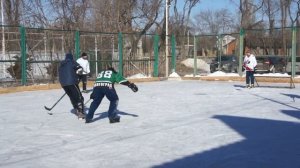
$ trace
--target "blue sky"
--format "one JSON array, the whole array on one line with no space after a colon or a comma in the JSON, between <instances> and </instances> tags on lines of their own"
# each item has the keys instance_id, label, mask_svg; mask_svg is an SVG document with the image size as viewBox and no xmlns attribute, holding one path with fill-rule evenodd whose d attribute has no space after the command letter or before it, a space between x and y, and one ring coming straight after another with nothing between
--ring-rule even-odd
<instances>
[{"instance_id":1,"label":"blue sky","mask_svg":"<svg viewBox=\"0 0 300 168\"><path fill-rule=\"evenodd\" d=\"M203 11L210 10L214 11L215 10L225 9L223 8L230 10L232 12L233 12L239 7L237 6L239 2L237 0L233 0L237 2L235 3L231 2L231 0L201 0L200 4L193 8L192 12L192 16L198 13L202 10ZM180 9L179 5L180 6L183 6L184 2L184 0L178 0L178 9Z\"/></svg>"}]
</instances>

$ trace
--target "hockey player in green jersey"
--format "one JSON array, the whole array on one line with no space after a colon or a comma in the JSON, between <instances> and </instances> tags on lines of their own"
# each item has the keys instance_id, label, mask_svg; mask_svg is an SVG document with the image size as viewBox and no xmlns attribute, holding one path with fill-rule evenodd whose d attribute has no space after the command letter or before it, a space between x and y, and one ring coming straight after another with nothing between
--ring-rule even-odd
<instances>
[{"instance_id":1,"label":"hockey player in green jersey","mask_svg":"<svg viewBox=\"0 0 300 168\"><path fill-rule=\"evenodd\" d=\"M111 124L112 123L120 122L120 116L117 115L116 111L119 99L113 84L117 83L128 86L128 87L132 89L133 92L137 92L138 88L135 84L130 82L126 79L119 73L115 71L116 70L112 67L107 68L109 69L100 72L97 77L94 86L93 91L90 97L93 101L90 106L88 114L86 116L86 123L88 123L92 122L93 117L96 110L100 104L105 95L110 102L108 113L108 117Z\"/></svg>"}]
</instances>

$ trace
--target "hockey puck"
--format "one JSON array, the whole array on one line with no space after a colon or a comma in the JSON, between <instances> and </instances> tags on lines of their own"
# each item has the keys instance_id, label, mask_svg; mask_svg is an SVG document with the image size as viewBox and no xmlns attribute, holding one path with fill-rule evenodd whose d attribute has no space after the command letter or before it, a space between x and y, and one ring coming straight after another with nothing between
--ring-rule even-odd
<instances>
[{"instance_id":1,"label":"hockey puck","mask_svg":"<svg viewBox=\"0 0 300 168\"><path fill-rule=\"evenodd\" d=\"M49 115L53 115L53 113L48 113Z\"/></svg>"}]
</instances>

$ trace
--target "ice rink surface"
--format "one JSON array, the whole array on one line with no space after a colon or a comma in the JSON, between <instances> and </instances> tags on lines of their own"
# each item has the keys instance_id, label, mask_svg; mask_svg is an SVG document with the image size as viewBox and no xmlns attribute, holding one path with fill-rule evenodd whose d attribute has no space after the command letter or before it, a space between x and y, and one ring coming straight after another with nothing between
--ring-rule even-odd
<instances>
[{"instance_id":1,"label":"ice rink surface","mask_svg":"<svg viewBox=\"0 0 300 168\"><path fill-rule=\"evenodd\" d=\"M54 115L49 115L43 105L50 107L64 94L62 89L43 91L22 92L0 95L0 167L11 168L139 168L294 168L300 168L300 85L296 84L296 89L289 89L289 84L260 83L260 87L249 89L244 88L244 82L226 82L186 81L163 81L155 82L137 83L139 90L136 94L127 87L117 84L116 89L120 99L118 108L121 119L120 123L110 124L107 116L108 100L104 99L94 116L94 122L86 124L72 113L72 106L67 96L62 99L52 111ZM89 98L89 94L83 93L86 102ZM89 106L90 101L87 105L87 111Z\"/></svg>"}]
</instances>

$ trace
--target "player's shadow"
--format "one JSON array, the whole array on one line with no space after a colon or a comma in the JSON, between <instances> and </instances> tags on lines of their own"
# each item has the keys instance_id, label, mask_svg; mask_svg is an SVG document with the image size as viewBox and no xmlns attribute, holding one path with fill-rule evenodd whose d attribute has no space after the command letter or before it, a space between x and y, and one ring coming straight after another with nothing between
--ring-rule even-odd
<instances>
[{"instance_id":1,"label":"player's shadow","mask_svg":"<svg viewBox=\"0 0 300 168\"><path fill-rule=\"evenodd\" d=\"M276 85L272 86L273 85L268 86L264 86L255 84L254 87L257 88L291 88L287 86L274 86ZM246 88L246 86L242 85L234 85L234 87L239 88Z\"/></svg>"},{"instance_id":2,"label":"player's shadow","mask_svg":"<svg viewBox=\"0 0 300 168\"><path fill-rule=\"evenodd\" d=\"M76 109L71 109L70 112L76 116L77 116L76 111Z\"/></svg>"},{"instance_id":3,"label":"player's shadow","mask_svg":"<svg viewBox=\"0 0 300 168\"><path fill-rule=\"evenodd\" d=\"M246 86L242 85L233 85L234 87L239 88L246 88Z\"/></svg>"},{"instance_id":4,"label":"player's shadow","mask_svg":"<svg viewBox=\"0 0 300 168\"><path fill-rule=\"evenodd\" d=\"M94 122L98 120L103 119L108 117L108 112L106 111L107 112L103 112L94 114L94 119L93 117L92 122ZM138 117L138 115L125 112L117 110L117 114L122 116L123 115L131 116L134 117Z\"/></svg>"},{"instance_id":5,"label":"player's shadow","mask_svg":"<svg viewBox=\"0 0 300 168\"><path fill-rule=\"evenodd\" d=\"M240 91L245 88L247 87L243 85L233 85L236 89L236 90Z\"/></svg>"},{"instance_id":6,"label":"player's shadow","mask_svg":"<svg viewBox=\"0 0 300 168\"><path fill-rule=\"evenodd\" d=\"M281 110L281 112L287 115L294 117L298 119L300 119L300 110Z\"/></svg>"},{"instance_id":7,"label":"player's shadow","mask_svg":"<svg viewBox=\"0 0 300 168\"><path fill-rule=\"evenodd\" d=\"M295 110L300 110L300 108L293 106L287 103L283 102L279 100L274 99L262 96L257 94L250 93L248 93L252 95L263 99L266 100L279 104L286 106L290 108L297 109ZM300 96L291 94L282 94L285 95L292 97L294 101L294 99L293 97L299 98ZM236 89L239 90L241 89Z\"/></svg>"},{"instance_id":8,"label":"player's shadow","mask_svg":"<svg viewBox=\"0 0 300 168\"><path fill-rule=\"evenodd\" d=\"M253 94L249 93L252 95L263 99L266 100L279 104L286 106L290 108L292 108L296 110L300 110L300 108L293 106L287 103L283 102L279 100L274 100L276 99L269 98L262 96L261 96L257 94Z\"/></svg>"},{"instance_id":9,"label":"player's shadow","mask_svg":"<svg viewBox=\"0 0 300 168\"><path fill-rule=\"evenodd\" d=\"M292 87L286 86L274 86L276 85L272 86L273 85L267 86L266 85L264 86L260 85L255 87L264 88L287 88L288 89Z\"/></svg>"},{"instance_id":10,"label":"player's shadow","mask_svg":"<svg viewBox=\"0 0 300 168\"><path fill-rule=\"evenodd\" d=\"M281 94L289 97L293 99L294 103L295 102L295 98L298 99L300 98L300 96L298 95L293 94L289 94L281 93Z\"/></svg>"}]
</instances>

